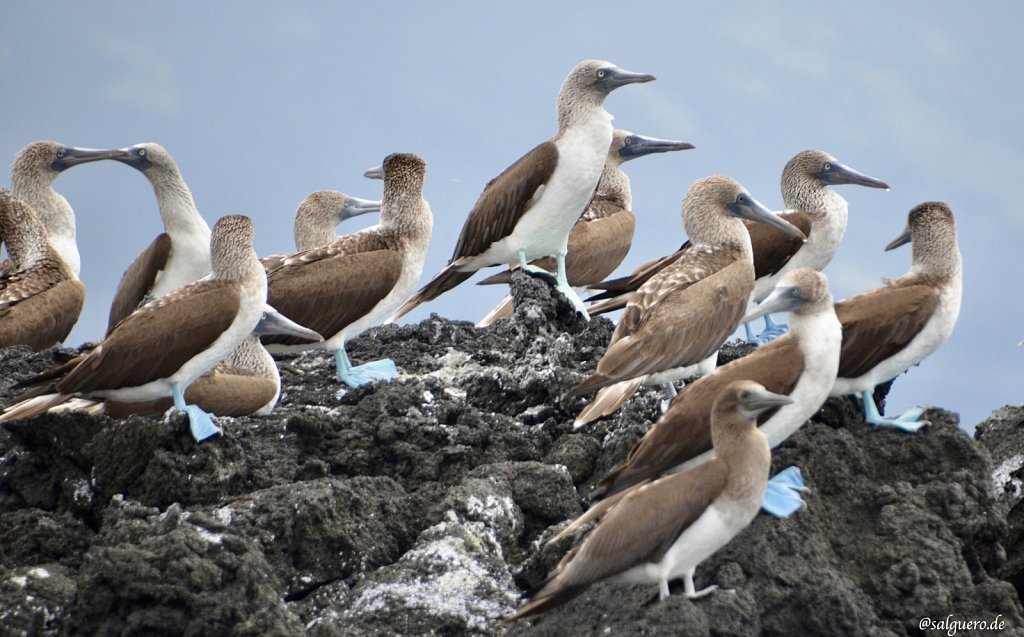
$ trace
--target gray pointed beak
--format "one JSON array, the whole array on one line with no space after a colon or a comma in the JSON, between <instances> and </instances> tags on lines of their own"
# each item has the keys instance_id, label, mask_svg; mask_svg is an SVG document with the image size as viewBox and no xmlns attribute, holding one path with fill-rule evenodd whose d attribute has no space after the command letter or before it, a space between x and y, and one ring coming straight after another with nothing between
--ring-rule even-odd
<instances>
[{"instance_id":1,"label":"gray pointed beak","mask_svg":"<svg viewBox=\"0 0 1024 637\"><path fill-rule=\"evenodd\" d=\"M758 390L749 390L747 395L740 403L740 409L748 416L755 416L766 410L794 403L794 400L788 396L774 393L762 388Z\"/></svg>"},{"instance_id":2,"label":"gray pointed beak","mask_svg":"<svg viewBox=\"0 0 1024 637\"><path fill-rule=\"evenodd\" d=\"M818 174L819 179L826 185L833 185L852 184L889 190L890 186L886 183L878 179L869 176L839 162L832 161L827 163Z\"/></svg>"},{"instance_id":3,"label":"gray pointed beak","mask_svg":"<svg viewBox=\"0 0 1024 637\"><path fill-rule=\"evenodd\" d=\"M142 172L144 172L150 168L152 164L145 155L144 151L134 147L128 147L115 150L110 158L130 166Z\"/></svg>"},{"instance_id":4,"label":"gray pointed beak","mask_svg":"<svg viewBox=\"0 0 1024 637\"><path fill-rule=\"evenodd\" d=\"M623 159L628 160L644 156L650 154L683 150L695 148L693 144L685 142L661 139L632 134L626 138L626 143L618 152Z\"/></svg>"},{"instance_id":5,"label":"gray pointed beak","mask_svg":"<svg viewBox=\"0 0 1024 637\"><path fill-rule=\"evenodd\" d=\"M741 323L748 323L765 315L780 312L788 312L801 308L806 302L800 293L800 288L794 286L782 287L776 287L758 306L749 312L741 319Z\"/></svg>"},{"instance_id":6,"label":"gray pointed beak","mask_svg":"<svg viewBox=\"0 0 1024 637\"><path fill-rule=\"evenodd\" d=\"M123 152L119 149L96 149L72 147L62 147L58 153L58 157L51 165L52 170L59 172L80 164L107 159L117 159L119 154Z\"/></svg>"},{"instance_id":7,"label":"gray pointed beak","mask_svg":"<svg viewBox=\"0 0 1024 637\"><path fill-rule=\"evenodd\" d=\"M806 237L801 230L770 210L747 193L743 193L735 202L728 205L728 209L734 216L768 225L790 236L806 241Z\"/></svg>"},{"instance_id":8,"label":"gray pointed beak","mask_svg":"<svg viewBox=\"0 0 1024 637\"><path fill-rule=\"evenodd\" d=\"M911 242L912 238L910 226L908 225L901 235L900 235L892 241L885 247L885 251L889 251Z\"/></svg>"},{"instance_id":9,"label":"gray pointed beak","mask_svg":"<svg viewBox=\"0 0 1024 637\"><path fill-rule=\"evenodd\" d=\"M341 221L357 216L369 213L379 212L381 208L381 201L368 200L355 197L348 197L345 205L340 212Z\"/></svg>"},{"instance_id":10,"label":"gray pointed beak","mask_svg":"<svg viewBox=\"0 0 1024 637\"><path fill-rule=\"evenodd\" d=\"M371 179L384 179L383 166L384 165L380 165L369 169L364 172L364 177Z\"/></svg>"},{"instance_id":11,"label":"gray pointed beak","mask_svg":"<svg viewBox=\"0 0 1024 637\"><path fill-rule=\"evenodd\" d=\"M619 87L634 83L643 83L652 81L656 79L653 75L628 71L615 66L602 68L603 75L596 81L595 85L598 89L607 94Z\"/></svg>"},{"instance_id":12,"label":"gray pointed beak","mask_svg":"<svg viewBox=\"0 0 1024 637\"><path fill-rule=\"evenodd\" d=\"M285 316L269 305L265 305L263 315L253 331L257 334L274 334L292 336L306 339L311 342L320 342L324 340L320 334L296 323Z\"/></svg>"}]
</instances>

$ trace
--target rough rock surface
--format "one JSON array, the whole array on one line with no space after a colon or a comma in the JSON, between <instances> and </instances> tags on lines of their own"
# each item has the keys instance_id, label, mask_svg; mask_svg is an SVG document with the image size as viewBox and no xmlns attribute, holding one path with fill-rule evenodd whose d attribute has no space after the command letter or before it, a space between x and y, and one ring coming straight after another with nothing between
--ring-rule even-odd
<instances>
[{"instance_id":1,"label":"rough rock surface","mask_svg":"<svg viewBox=\"0 0 1024 637\"><path fill-rule=\"evenodd\" d=\"M544 542L584 509L591 486L620 461L657 416L658 393L644 390L616 415L575 433L570 424L582 401L563 406L557 398L593 367L612 333L608 320L581 321L540 282L516 276L516 320L485 330L433 316L417 325L379 327L351 343L356 362L390 356L403 373L395 383L348 390L336 384L331 357L310 353L281 359L285 395L272 416L221 420L225 436L196 446L182 418L117 420L73 414L46 416L0 428L0 633L16 635L608 635L917 635L924 619L1003 620L1004 630L977 634L1024 634L1020 592L1024 570L1021 493L1024 411L1006 408L978 428L978 443L957 427L957 415L934 408L927 413L934 425L915 436L867 427L852 400L834 399L773 455L774 470L797 463L812 490L805 497L809 506L785 521L760 515L745 532L697 570L697 586L718 583L723 589L695 602L678 595L658 604L656 586L600 584L544 617L503 628L494 624L514 610L568 548ZM16 347L0 352L0 405L14 400L11 384L53 365L61 350L34 354ZM746 346L728 346L722 361L748 353Z\"/></svg>"}]
</instances>

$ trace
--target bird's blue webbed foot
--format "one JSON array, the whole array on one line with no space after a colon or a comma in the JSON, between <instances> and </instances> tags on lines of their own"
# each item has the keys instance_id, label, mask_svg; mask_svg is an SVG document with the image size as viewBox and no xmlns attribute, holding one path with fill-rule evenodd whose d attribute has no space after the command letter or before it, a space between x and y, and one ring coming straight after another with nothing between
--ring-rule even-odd
<instances>
[{"instance_id":1,"label":"bird's blue webbed foot","mask_svg":"<svg viewBox=\"0 0 1024 637\"><path fill-rule=\"evenodd\" d=\"M768 343L785 334L788 330L788 325L784 323L775 323L769 314L764 316L765 328L757 337L752 340L749 339L749 330L748 333L748 341L760 346Z\"/></svg>"},{"instance_id":2,"label":"bird's blue webbed foot","mask_svg":"<svg viewBox=\"0 0 1024 637\"><path fill-rule=\"evenodd\" d=\"M806 505L799 494L806 489L799 467L792 466L785 469L768 481L762 509L775 517L784 518L788 517Z\"/></svg>"},{"instance_id":3,"label":"bird's blue webbed foot","mask_svg":"<svg viewBox=\"0 0 1024 637\"><path fill-rule=\"evenodd\" d=\"M185 413L188 418L192 435L198 443L223 434L221 430L214 422L211 416L196 405L186 405L182 389L176 384L172 384L172 393L174 404L174 409Z\"/></svg>"},{"instance_id":4,"label":"bird's blue webbed foot","mask_svg":"<svg viewBox=\"0 0 1024 637\"><path fill-rule=\"evenodd\" d=\"M397 365L390 359L382 359L357 366L352 366L344 349L335 352L338 380L353 388L361 386L374 381L390 381L398 375Z\"/></svg>"},{"instance_id":5,"label":"bird's blue webbed foot","mask_svg":"<svg viewBox=\"0 0 1024 637\"><path fill-rule=\"evenodd\" d=\"M861 396L864 409L865 420L868 424L893 428L910 433L918 432L922 427L932 424L926 420L920 420L920 416L924 413L924 409L919 407L908 409L899 416L894 418L887 418L880 415L878 411L871 391L865 390Z\"/></svg>"}]
</instances>

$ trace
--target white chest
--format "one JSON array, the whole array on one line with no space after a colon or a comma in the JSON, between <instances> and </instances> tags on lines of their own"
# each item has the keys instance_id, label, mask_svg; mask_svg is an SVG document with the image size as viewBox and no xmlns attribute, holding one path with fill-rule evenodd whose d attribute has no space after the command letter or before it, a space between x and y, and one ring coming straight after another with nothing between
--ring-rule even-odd
<instances>
[{"instance_id":1,"label":"white chest","mask_svg":"<svg viewBox=\"0 0 1024 637\"><path fill-rule=\"evenodd\" d=\"M165 269L158 274L149 296L153 298L158 298L171 291L189 284L208 275L211 269L210 252L210 236L208 228L205 232L198 231L187 233L172 233L172 248Z\"/></svg>"}]
</instances>

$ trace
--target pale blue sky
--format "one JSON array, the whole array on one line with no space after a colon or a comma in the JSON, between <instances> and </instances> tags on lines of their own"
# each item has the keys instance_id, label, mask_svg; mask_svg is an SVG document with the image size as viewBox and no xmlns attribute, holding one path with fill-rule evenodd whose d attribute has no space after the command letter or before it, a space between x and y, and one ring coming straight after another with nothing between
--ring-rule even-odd
<instances>
[{"instance_id":1,"label":"pale blue sky","mask_svg":"<svg viewBox=\"0 0 1024 637\"><path fill-rule=\"evenodd\" d=\"M957 329L944 348L895 383L889 411L928 403L959 411L968 430L1002 404L1020 404L1024 351L1014 345L1024 336L1018 242L1024 228L1017 184L1024 171L1020 30L1024 6L941 2L775 3L438 2L312 3L250 2L120 4L77 2L7 3L0 27L1 155L8 163L19 149L37 138L90 147L120 147L143 141L159 141L174 155L207 222L233 212L254 218L260 254L292 250L292 218L299 201L314 189L338 189L360 197L379 198L381 185L360 176L392 151L416 152L428 162L426 194L435 215L435 232L423 279L445 265L466 215L486 182L555 130L554 97L568 69L584 58L601 58L657 76L657 82L621 88L605 104L617 126L648 135L690 141L696 150L648 158L628 164L639 223L636 240L622 272L681 244L680 199L694 179L713 173L730 174L770 207L780 208L779 177L784 163L800 149L817 148L893 186L890 193L844 185L837 190L850 202L850 223L844 244L827 271L836 298L852 295L906 271L910 249L884 253L882 247L903 230L909 208L924 200L945 199L957 214L965 263L964 304ZM152 190L143 176L124 165L103 162L72 169L55 183L77 211L87 305L68 344L99 338L120 272L161 229ZM488 311L504 291L465 284L406 317L415 322L432 313L475 321ZM350 231L374 222L362 218L344 228Z\"/></svg>"}]
</instances>

